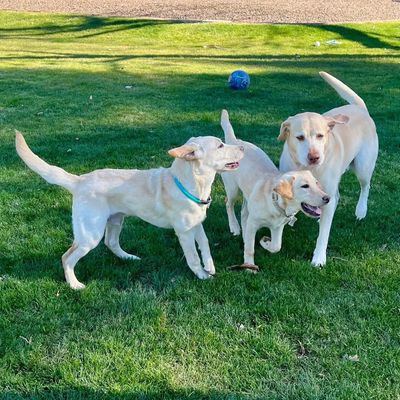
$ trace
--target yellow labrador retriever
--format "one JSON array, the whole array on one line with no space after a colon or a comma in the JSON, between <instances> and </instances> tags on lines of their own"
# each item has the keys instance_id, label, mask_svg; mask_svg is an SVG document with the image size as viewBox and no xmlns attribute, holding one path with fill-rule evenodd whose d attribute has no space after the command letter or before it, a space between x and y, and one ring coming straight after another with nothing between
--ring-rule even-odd
<instances>
[{"instance_id":1,"label":"yellow labrador retriever","mask_svg":"<svg viewBox=\"0 0 400 400\"><path fill-rule=\"evenodd\" d=\"M321 215L319 229L319 234L312 261L313 266L323 266L326 262L326 251L333 218L339 198L338 188L342 174L349 168L355 172L361 187L361 191L355 213L358 220L364 218L367 212L367 204L371 179L374 169L378 153L378 138L374 122L370 116L363 100L352 90L342 82L325 72L320 72L320 76L349 104L344 106L333 109L321 115L313 112L305 112L288 118L282 125L278 139L285 142L280 161L280 168L283 172L295 169L306 169L311 170L316 178L320 181L332 200L324 209Z\"/></svg>"},{"instance_id":2,"label":"yellow labrador retriever","mask_svg":"<svg viewBox=\"0 0 400 400\"><path fill-rule=\"evenodd\" d=\"M48 164L33 153L27 145L21 133L16 132L16 150L26 165L50 183L60 185L72 193L73 197L72 216L74 239L72 247L61 257L66 280L72 289L82 289L86 287L75 277L74 268L78 261L99 244L105 233L105 245L118 257L128 259L138 259L138 257L127 253L121 249L119 242L124 216L136 216L158 227L174 229L185 255L187 263L196 276L201 279L206 279L216 273L208 242L202 224L205 218L210 199L211 186L217 172L235 170L239 165L239 161L243 156L243 148L238 145L225 145L221 140L214 137L194 137L182 146L169 150L169 154L175 159L171 167L146 170L137 170L101 169L79 176L71 174L58 167ZM196 247L196 241L200 249L204 268L203 269Z\"/></svg>"},{"instance_id":3,"label":"yellow labrador retriever","mask_svg":"<svg viewBox=\"0 0 400 400\"><path fill-rule=\"evenodd\" d=\"M307 215L316 218L320 217L321 211L320 207L330 202L329 196L320 188L319 184L310 171L294 171L281 173L266 154L258 147L248 142L236 139L227 111L223 110L221 117L221 125L224 131L226 143L243 146L245 154L237 171L221 174L227 195L226 206L229 222L230 231L235 235L239 235L240 227L234 212L234 204L240 190L243 194L243 199L241 215L241 223L243 232L244 248L244 263L242 267L250 267L254 270L259 269L254 264L254 246L256 232L262 227L268 227L271 232L271 239L263 238L260 243L265 249L272 253L278 252L281 248L283 228L287 223L292 224L296 221L295 214L301 210Z\"/></svg>"}]
</instances>

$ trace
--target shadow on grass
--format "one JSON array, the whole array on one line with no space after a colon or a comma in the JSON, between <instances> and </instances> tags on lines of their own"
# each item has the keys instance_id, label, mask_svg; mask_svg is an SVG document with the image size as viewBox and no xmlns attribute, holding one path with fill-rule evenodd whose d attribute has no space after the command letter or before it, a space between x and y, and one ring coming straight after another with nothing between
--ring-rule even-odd
<instances>
[{"instance_id":1,"label":"shadow on grass","mask_svg":"<svg viewBox=\"0 0 400 400\"><path fill-rule=\"evenodd\" d=\"M341 38L358 43L362 44L365 48L382 48L396 50L400 49L400 46L391 44L383 40L376 36L373 36L364 32L353 27L344 26L338 25L320 25L319 27L320 29L338 34Z\"/></svg>"},{"instance_id":2,"label":"shadow on grass","mask_svg":"<svg viewBox=\"0 0 400 400\"><path fill-rule=\"evenodd\" d=\"M202 23L202 21L162 20L141 19L119 18L110 18L91 16L81 16L69 15L66 23L65 16L53 16L59 23L40 24L35 26L29 25L21 27L5 28L0 28L0 39L37 36L63 34L64 33L78 33L78 35L73 37L82 39L107 34L139 29L147 27L154 27L165 25L192 23ZM340 38L360 44L369 49L385 49L398 50L400 46L389 43L383 39L385 35L367 33L353 26L337 25L302 24L307 27L315 34L318 30L331 32L337 34ZM273 31L277 25L267 25Z\"/></svg>"},{"instance_id":3,"label":"shadow on grass","mask_svg":"<svg viewBox=\"0 0 400 400\"><path fill-rule=\"evenodd\" d=\"M29 399L33 400L40 399L68 399L73 400L77 399L100 400L161 400L177 400L181 399L202 400L265 400L264 396L243 395L226 392L219 392L215 390L211 391L200 391L189 388L185 390L174 390L164 383L160 385L160 391L151 390L145 391L139 391L113 392L97 391L86 388L54 389L50 388L43 391L34 392L23 395L18 395L8 392L3 392L4 399L10 400Z\"/></svg>"},{"instance_id":4,"label":"shadow on grass","mask_svg":"<svg viewBox=\"0 0 400 400\"><path fill-rule=\"evenodd\" d=\"M308 62L314 65L319 62L320 64L333 63L351 64L361 62L372 58L371 55L364 54L346 54L345 58L342 54L330 54L332 53L313 55L277 55L271 54L253 55L249 54L231 55L224 54L216 55L168 54L109 54L105 53L101 54L83 53L64 53L40 51L38 55L6 56L0 56L0 60L27 61L33 60L44 61L73 60L87 60L110 63L116 63L140 59L169 60L186 60L194 62L204 60L218 60L219 63L232 63L236 62L248 66L254 66L265 65L265 60L272 66L283 67L290 63L296 62L300 66ZM385 60L387 55L375 54L373 58ZM389 58L399 58L400 54L391 54ZM30 53L35 53L35 51L27 51Z\"/></svg>"},{"instance_id":5,"label":"shadow on grass","mask_svg":"<svg viewBox=\"0 0 400 400\"><path fill-rule=\"evenodd\" d=\"M110 18L86 16L73 16L69 15L68 20L73 22L65 23L65 18L61 16L54 16L55 19L60 18L61 24L43 24L35 26L30 26L14 28L0 28L0 39L14 38L19 37L51 35L66 33L83 33L78 38L85 38L124 31L143 28L149 26L156 26L160 25L184 23L184 21L152 20L142 19L114 18Z\"/></svg>"}]
</instances>

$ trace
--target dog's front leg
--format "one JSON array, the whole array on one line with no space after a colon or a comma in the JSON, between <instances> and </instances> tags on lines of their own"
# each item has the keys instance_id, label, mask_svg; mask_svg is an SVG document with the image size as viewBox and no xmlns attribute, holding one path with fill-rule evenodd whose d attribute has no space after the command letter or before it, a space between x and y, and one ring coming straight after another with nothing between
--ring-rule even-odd
<instances>
[{"instance_id":1,"label":"dog's front leg","mask_svg":"<svg viewBox=\"0 0 400 400\"><path fill-rule=\"evenodd\" d=\"M260 240L260 244L263 248L272 253L275 253L280 251L282 243L282 238L283 230L285 225L283 224L277 228L271 228L271 239L267 238L266 236L264 237Z\"/></svg>"},{"instance_id":2,"label":"dog's front leg","mask_svg":"<svg viewBox=\"0 0 400 400\"><path fill-rule=\"evenodd\" d=\"M256 223L250 218L248 218L246 224L246 229L244 237L244 263L247 264L254 265L254 255L255 237L258 227Z\"/></svg>"},{"instance_id":3,"label":"dog's front leg","mask_svg":"<svg viewBox=\"0 0 400 400\"><path fill-rule=\"evenodd\" d=\"M211 277L211 275L203 269L201 263L196 247L195 242L195 238L197 226L182 233L176 232L177 235L185 256L187 263L189 267L198 278L203 279L207 279Z\"/></svg>"},{"instance_id":4,"label":"dog's front leg","mask_svg":"<svg viewBox=\"0 0 400 400\"><path fill-rule=\"evenodd\" d=\"M194 228L196 231L195 235L195 239L199 246L204 267L204 270L208 272L211 275L215 275L215 268L213 260L211 254L208 239L203 228L202 224L200 224Z\"/></svg>"},{"instance_id":5,"label":"dog's front leg","mask_svg":"<svg viewBox=\"0 0 400 400\"><path fill-rule=\"evenodd\" d=\"M326 251L328 243L330 231L339 196L336 193L336 196L332 196L330 203L323 207L319 224L319 234L313 256L312 263L313 266L318 267L324 266L326 263Z\"/></svg>"}]
</instances>

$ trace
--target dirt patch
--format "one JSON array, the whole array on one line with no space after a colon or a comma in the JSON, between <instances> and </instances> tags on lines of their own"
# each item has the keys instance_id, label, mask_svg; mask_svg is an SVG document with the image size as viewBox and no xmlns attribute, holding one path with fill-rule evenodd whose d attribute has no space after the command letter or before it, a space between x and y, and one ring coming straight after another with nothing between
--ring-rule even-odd
<instances>
[{"instance_id":1,"label":"dirt patch","mask_svg":"<svg viewBox=\"0 0 400 400\"><path fill-rule=\"evenodd\" d=\"M214 0L123 0L88 0L72 1L50 0L0 0L0 9L8 10L75 13L85 15L116 16L173 19L174 20L218 20L240 22L277 23L331 23L400 20L400 0L340 0L332 1L310 0L238 0L234 1Z\"/></svg>"}]
</instances>

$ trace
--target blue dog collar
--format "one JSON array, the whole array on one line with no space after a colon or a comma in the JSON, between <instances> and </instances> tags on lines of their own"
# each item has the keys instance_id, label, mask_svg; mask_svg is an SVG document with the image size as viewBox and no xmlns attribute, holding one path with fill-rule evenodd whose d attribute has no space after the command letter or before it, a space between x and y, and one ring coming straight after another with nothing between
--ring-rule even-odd
<instances>
[{"instance_id":1,"label":"blue dog collar","mask_svg":"<svg viewBox=\"0 0 400 400\"><path fill-rule=\"evenodd\" d=\"M206 200L202 200L197 197L193 195L189 192L187 190L182 184L177 177L174 176L173 178L175 183L182 193L188 198L194 202L200 205L209 205L211 202L211 197L210 197Z\"/></svg>"}]
</instances>

